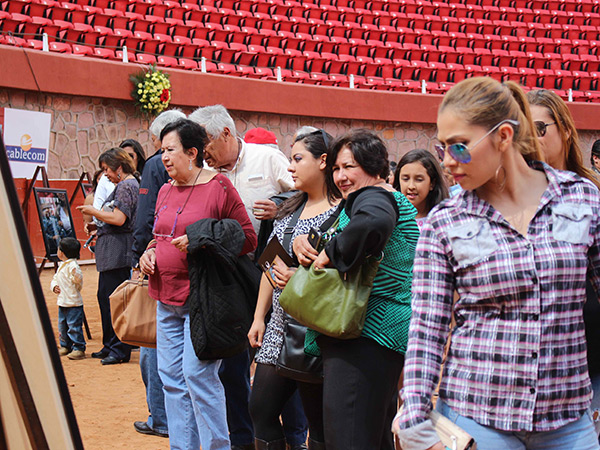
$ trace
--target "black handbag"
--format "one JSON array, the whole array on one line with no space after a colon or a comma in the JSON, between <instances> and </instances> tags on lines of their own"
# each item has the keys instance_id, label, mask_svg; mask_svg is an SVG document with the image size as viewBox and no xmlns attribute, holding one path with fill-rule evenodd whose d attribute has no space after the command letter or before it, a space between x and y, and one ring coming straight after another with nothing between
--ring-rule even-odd
<instances>
[{"instance_id":1,"label":"black handbag","mask_svg":"<svg viewBox=\"0 0 600 450\"><path fill-rule=\"evenodd\" d=\"M276 369L279 375L302 382L311 383L322 383L323 379L322 357L307 355L304 351L304 344L307 327L299 323L292 317L287 314L284 320L284 338L283 345L276 364ZM287 251L293 230L302 211L304 204L293 215L284 233L284 240L283 247ZM341 210L341 205L322 225L320 230L325 231L335 222Z\"/></svg>"},{"instance_id":2,"label":"black handbag","mask_svg":"<svg viewBox=\"0 0 600 450\"><path fill-rule=\"evenodd\" d=\"M300 324L290 316L286 314L284 325L284 341L276 365L276 370L279 375L299 381L309 383L323 383L323 375L322 358L308 355L304 351L304 344L307 327Z\"/></svg>"}]
</instances>

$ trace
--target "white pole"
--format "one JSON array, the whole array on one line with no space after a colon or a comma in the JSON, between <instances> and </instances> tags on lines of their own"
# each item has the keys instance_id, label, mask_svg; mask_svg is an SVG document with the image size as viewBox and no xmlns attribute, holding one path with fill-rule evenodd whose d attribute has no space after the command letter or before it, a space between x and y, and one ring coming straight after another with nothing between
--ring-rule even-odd
<instances>
[{"instance_id":1,"label":"white pole","mask_svg":"<svg viewBox=\"0 0 600 450\"><path fill-rule=\"evenodd\" d=\"M129 62L128 58L128 54L127 47L125 46L123 46L123 54L122 61L123 63L127 63Z\"/></svg>"},{"instance_id":2,"label":"white pole","mask_svg":"<svg viewBox=\"0 0 600 450\"><path fill-rule=\"evenodd\" d=\"M43 33L43 49L41 49L45 52L48 52L49 50L48 35L47 33Z\"/></svg>"},{"instance_id":3,"label":"white pole","mask_svg":"<svg viewBox=\"0 0 600 450\"><path fill-rule=\"evenodd\" d=\"M349 85L350 88L353 89L355 88L354 78L354 74L350 74Z\"/></svg>"},{"instance_id":4,"label":"white pole","mask_svg":"<svg viewBox=\"0 0 600 450\"><path fill-rule=\"evenodd\" d=\"M201 71L202 73L206 73L207 72L206 63L206 57L202 57L201 60Z\"/></svg>"},{"instance_id":5,"label":"white pole","mask_svg":"<svg viewBox=\"0 0 600 450\"><path fill-rule=\"evenodd\" d=\"M426 88L426 82L423 78L421 81L421 93L423 94L427 93Z\"/></svg>"},{"instance_id":6,"label":"white pole","mask_svg":"<svg viewBox=\"0 0 600 450\"><path fill-rule=\"evenodd\" d=\"M573 102L573 93L572 88L569 88L568 93L568 102Z\"/></svg>"},{"instance_id":7,"label":"white pole","mask_svg":"<svg viewBox=\"0 0 600 450\"><path fill-rule=\"evenodd\" d=\"M277 65L276 72L277 81L280 82L282 81L282 76L281 67Z\"/></svg>"}]
</instances>

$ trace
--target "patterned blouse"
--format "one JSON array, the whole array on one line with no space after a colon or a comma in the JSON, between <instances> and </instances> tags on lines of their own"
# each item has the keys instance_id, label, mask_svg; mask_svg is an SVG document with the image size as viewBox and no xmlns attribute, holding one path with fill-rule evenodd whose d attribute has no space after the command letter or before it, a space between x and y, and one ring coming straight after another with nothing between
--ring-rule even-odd
<instances>
[{"instance_id":1,"label":"patterned blouse","mask_svg":"<svg viewBox=\"0 0 600 450\"><path fill-rule=\"evenodd\" d=\"M409 442L431 430L426 417L432 406L430 399L439 379L441 360L453 311L456 321L440 388L440 398L458 413L486 426L508 431L545 431L555 429L580 418L589 406L592 394L587 370L586 349L582 311L586 295L586 274L589 265L591 279L597 291L600 286L600 194L594 185L572 173L554 170L544 163L534 162L532 168L545 172L548 184L525 236L512 227L498 211L469 190L443 202L431 211L422 231L415 260L412 303L413 315L405 364L403 396L405 408L400 420L402 442ZM461 296L453 308L453 290Z\"/></svg>"},{"instance_id":2,"label":"patterned blouse","mask_svg":"<svg viewBox=\"0 0 600 450\"><path fill-rule=\"evenodd\" d=\"M257 363L275 365L279 356L283 344L284 330L284 323L285 313L278 300L282 290L276 287L273 292L272 303L272 312L271 317L266 329L262 345L255 359ZM335 212L338 206L335 206L319 215L308 219L299 219L294 229L287 251L292 254L292 245L295 238L300 235L308 234L312 227L319 229L324 222ZM292 216L290 215L275 222L273 232L270 237L276 236L283 245L284 238L284 231Z\"/></svg>"}]
</instances>

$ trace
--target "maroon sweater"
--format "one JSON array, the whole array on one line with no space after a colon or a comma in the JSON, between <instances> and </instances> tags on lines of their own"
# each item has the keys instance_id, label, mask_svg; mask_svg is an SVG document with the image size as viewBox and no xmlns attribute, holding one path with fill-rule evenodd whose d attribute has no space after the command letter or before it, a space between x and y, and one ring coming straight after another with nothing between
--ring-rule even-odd
<instances>
[{"instance_id":1,"label":"maroon sweater","mask_svg":"<svg viewBox=\"0 0 600 450\"><path fill-rule=\"evenodd\" d=\"M221 220L227 218L237 220L245 231L246 241L241 254L251 252L256 246L257 238L240 196L229 180L223 174L218 174L207 183L194 186L173 186L168 182L160 189L157 200L153 233L156 240L156 261L155 272L149 279L149 293L151 297L166 304L179 306L186 303L190 289L187 254L178 250L171 242L175 238L184 235L186 227L202 219L213 218ZM182 207L181 214L176 213Z\"/></svg>"}]
</instances>

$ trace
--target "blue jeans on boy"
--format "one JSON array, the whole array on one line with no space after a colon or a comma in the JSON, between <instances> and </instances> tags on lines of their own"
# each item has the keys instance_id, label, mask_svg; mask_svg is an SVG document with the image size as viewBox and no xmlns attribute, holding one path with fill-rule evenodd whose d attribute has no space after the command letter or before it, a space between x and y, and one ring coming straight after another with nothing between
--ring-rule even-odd
<instances>
[{"instance_id":1,"label":"blue jeans on boy","mask_svg":"<svg viewBox=\"0 0 600 450\"><path fill-rule=\"evenodd\" d=\"M58 315L58 325L60 346L72 350L76 350L85 351L86 347L83 331L83 306L67 307L59 306Z\"/></svg>"},{"instance_id":2,"label":"blue jeans on boy","mask_svg":"<svg viewBox=\"0 0 600 450\"><path fill-rule=\"evenodd\" d=\"M146 387L146 397L149 414L147 421L147 425L153 430L164 434L168 434L168 429L164 398L163 385L158 372L157 361L157 350L153 348L140 347L140 368L143 381Z\"/></svg>"},{"instance_id":3,"label":"blue jeans on boy","mask_svg":"<svg viewBox=\"0 0 600 450\"><path fill-rule=\"evenodd\" d=\"M590 410L583 413L582 417L575 421L554 430L541 432L516 432L504 431L481 425L473 420L459 414L442 401L438 400L435 408L475 439L478 450L495 450L499 449L508 450L596 450L600 449L593 423Z\"/></svg>"},{"instance_id":4,"label":"blue jeans on boy","mask_svg":"<svg viewBox=\"0 0 600 450\"><path fill-rule=\"evenodd\" d=\"M218 375L221 360L199 360L196 355L190 337L190 326L189 309L188 305L178 306L168 305L158 302L157 311L157 357L159 374L163 384L166 411L168 420L170 446L172 450L198 450L201 446L203 450L230 450L227 421L224 390Z\"/></svg>"}]
</instances>

